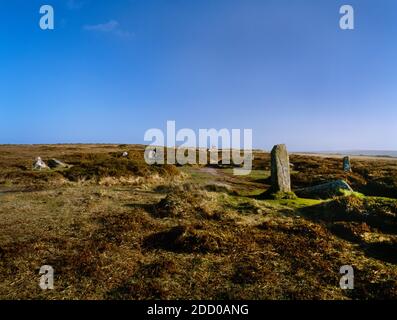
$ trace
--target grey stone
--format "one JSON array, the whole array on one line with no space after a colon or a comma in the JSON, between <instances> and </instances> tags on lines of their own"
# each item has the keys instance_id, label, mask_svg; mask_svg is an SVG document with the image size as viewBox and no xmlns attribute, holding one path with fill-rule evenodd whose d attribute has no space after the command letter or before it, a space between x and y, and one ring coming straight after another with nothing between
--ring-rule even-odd
<instances>
[{"instance_id":1,"label":"grey stone","mask_svg":"<svg viewBox=\"0 0 397 320\"><path fill-rule=\"evenodd\" d=\"M122 157L128 157L129 153L128 155L128 152L123 152L122 155Z\"/></svg>"},{"instance_id":2,"label":"grey stone","mask_svg":"<svg viewBox=\"0 0 397 320\"><path fill-rule=\"evenodd\" d=\"M149 160L155 160L156 158L156 151L154 150L150 150L148 156Z\"/></svg>"},{"instance_id":3,"label":"grey stone","mask_svg":"<svg viewBox=\"0 0 397 320\"><path fill-rule=\"evenodd\" d=\"M343 180L337 180L333 181L314 186L295 190L295 194L300 197L304 198L325 199L340 195L342 194L341 190L345 190L348 191L353 192L353 190L347 182Z\"/></svg>"},{"instance_id":4,"label":"grey stone","mask_svg":"<svg viewBox=\"0 0 397 320\"><path fill-rule=\"evenodd\" d=\"M36 161L33 164L33 169L36 170L48 169L48 167L45 163L41 158L42 157L37 157Z\"/></svg>"},{"instance_id":5,"label":"grey stone","mask_svg":"<svg viewBox=\"0 0 397 320\"><path fill-rule=\"evenodd\" d=\"M56 159L51 159L48 161L48 165L51 169L64 168L68 168L69 166L61 161Z\"/></svg>"},{"instance_id":6,"label":"grey stone","mask_svg":"<svg viewBox=\"0 0 397 320\"><path fill-rule=\"evenodd\" d=\"M145 160L147 164L151 164L151 165L156 163L160 164L164 164L164 151L159 151L159 156L157 156L157 150L155 149L146 149L144 155Z\"/></svg>"},{"instance_id":7,"label":"grey stone","mask_svg":"<svg viewBox=\"0 0 397 320\"><path fill-rule=\"evenodd\" d=\"M351 167L350 158L351 157L347 156L343 158L343 169L345 172L349 172L351 171Z\"/></svg>"},{"instance_id":8,"label":"grey stone","mask_svg":"<svg viewBox=\"0 0 397 320\"><path fill-rule=\"evenodd\" d=\"M273 147L271 154L271 192L291 192L290 169L289 158L286 146L287 145L281 144Z\"/></svg>"}]
</instances>

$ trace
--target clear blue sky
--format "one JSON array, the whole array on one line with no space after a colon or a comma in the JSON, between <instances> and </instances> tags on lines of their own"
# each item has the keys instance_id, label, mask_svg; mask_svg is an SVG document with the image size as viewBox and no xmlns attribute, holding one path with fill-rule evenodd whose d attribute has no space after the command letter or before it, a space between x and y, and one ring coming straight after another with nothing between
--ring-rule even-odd
<instances>
[{"instance_id":1,"label":"clear blue sky","mask_svg":"<svg viewBox=\"0 0 397 320\"><path fill-rule=\"evenodd\" d=\"M0 143L56 143L89 142L142 143L145 130L152 128L165 128L166 120L175 120L178 128L253 129L255 147L267 149L277 143L286 143L290 150L329 150L362 149L397 150L397 0L357 0L352 1L318 0L105 0L0 0ZM52 4L55 10L55 31L42 31L39 27L39 9L42 4ZM344 4L352 4L355 10L355 31L339 30L339 7Z\"/></svg>"}]
</instances>

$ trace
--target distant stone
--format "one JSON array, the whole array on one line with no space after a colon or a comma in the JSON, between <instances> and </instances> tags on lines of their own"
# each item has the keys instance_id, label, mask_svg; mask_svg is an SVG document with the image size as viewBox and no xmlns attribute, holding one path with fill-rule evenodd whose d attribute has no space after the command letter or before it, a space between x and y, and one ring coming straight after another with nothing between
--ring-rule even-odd
<instances>
[{"instance_id":1,"label":"distant stone","mask_svg":"<svg viewBox=\"0 0 397 320\"><path fill-rule=\"evenodd\" d=\"M210 165L217 165L219 160L219 152L217 147L216 146L212 146L209 150L208 148L209 156L209 161Z\"/></svg>"},{"instance_id":2,"label":"distant stone","mask_svg":"<svg viewBox=\"0 0 397 320\"><path fill-rule=\"evenodd\" d=\"M334 196L338 196L343 194L343 190L353 192L353 190L347 182L343 180L337 180L330 182L324 183L319 185L295 190L295 194L300 197L303 198L326 199Z\"/></svg>"},{"instance_id":3,"label":"distant stone","mask_svg":"<svg viewBox=\"0 0 397 320\"><path fill-rule=\"evenodd\" d=\"M63 168L67 168L70 166L66 164L59 160L55 159L51 159L48 162L48 166L52 169Z\"/></svg>"},{"instance_id":4,"label":"distant stone","mask_svg":"<svg viewBox=\"0 0 397 320\"><path fill-rule=\"evenodd\" d=\"M164 151L159 150L159 154L157 157L157 151L154 149L146 149L144 154L144 158L147 164L153 164L157 163L160 164L164 164ZM165 151L168 152L168 150Z\"/></svg>"},{"instance_id":5,"label":"distant stone","mask_svg":"<svg viewBox=\"0 0 397 320\"><path fill-rule=\"evenodd\" d=\"M347 156L343 158L343 170L346 172L351 172L351 167L350 158L351 157Z\"/></svg>"},{"instance_id":6,"label":"distant stone","mask_svg":"<svg viewBox=\"0 0 397 320\"><path fill-rule=\"evenodd\" d=\"M274 146L271 152L271 192L275 193L280 192L291 192L290 171L289 157L287 150L286 145L283 144Z\"/></svg>"},{"instance_id":7,"label":"distant stone","mask_svg":"<svg viewBox=\"0 0 397 320\"><path fill-rule=\"evenodd\" d=\"M33 169L36 170L48 169L48 167L45 163L41 158L42 157L37 157L36 161L33 164Z\"/></svg>"},{"instance_id":8,"label":"distant stone","mask_svg":"<svg viewBox=\"0 0 397 320\"><path fill-rule=\"evenodd\" d=\"M148 158L151 160L154 160L156 157L156 151L154 150L150 150L148 154Z\"/></svg>"},{"instance_id":9,"label":"distant stone","mask_svg":"<svg viewBox=\"0 0 397 320\"><path fill-rule=\"evenodd\" d=\"M218 148L214 145L206 151L210 152L218 152Z\"/></svg>"},{"instance_id":10,"label":"distant stone","mask_svg":"<svg viewBox=\"0 0 397 320\"><path fill-rule=\"evenodd\" d=\"M129 153L128 155L128 152L123 152L122 157L128 157Z\"/></svg>"}]
</instances>

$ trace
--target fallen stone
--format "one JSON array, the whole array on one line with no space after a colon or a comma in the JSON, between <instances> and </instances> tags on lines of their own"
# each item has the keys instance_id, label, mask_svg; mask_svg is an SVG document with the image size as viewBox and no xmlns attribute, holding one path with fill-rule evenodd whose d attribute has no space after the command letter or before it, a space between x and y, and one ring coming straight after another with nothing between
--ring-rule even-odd
<instances>
[{"instance_id":1,"label":"fallen stone","mask_svg":"<svg viewBox=\"0 0 397 320\"><path fill-rule=\"evenodd\" d=\"M337 180L335 181L329 182L314 186L295 190L295 194L299 197L304 198L325 199L330 198L334 196L338 196L343 195L343 190L353 192L353 190L347 182L343 180Z\"/></svg>"},{"instance_id":2,"label":"fallen stone","mask_svg":"<svg viewBox=\"0 0 397 320\"><path fill-rule=\"evenodd\" d=\"M68 168L70 166L66 164L61 161L56 159L50 159L48 162L48 167L50 167L52 169L64 168Z\"/></svg>"},{"instance_id":3,"label":"fallen stone","mask_svg":"<svg viewBox=\"0 0 397 320\"><path fill-rule=\"evenodd\" d=\"M290 169L289 158L286 146L283 144L274 146L271 152L271 192L275 193L280 192L291 192Z\"/></svg>"}]
</instances>

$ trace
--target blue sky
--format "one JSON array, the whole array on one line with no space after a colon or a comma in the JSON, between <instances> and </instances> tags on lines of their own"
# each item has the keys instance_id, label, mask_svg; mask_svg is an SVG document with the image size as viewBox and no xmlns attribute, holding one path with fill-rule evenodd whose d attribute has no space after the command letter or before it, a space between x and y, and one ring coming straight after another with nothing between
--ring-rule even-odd
<instances>
[{"instance_id":1,"label":"blue sky","mask_svg":"<svg viewBox=\"0 0 397 320\"><path fill-rule=\"evenodd\" d=\"M142 143L145 131L151 128L165 129L167 120L175 120L177 128L253 129L253 146L268 149L276 143L286 143L290 150L304 151L358 149L397 150L397 2L393 0L322 1L310 0L76 0L12 0L0 0L0 143L58 143L87 142ZM339 30L339 7L344 4L352 4L355 10L355 31ZM53 5L55 12L55 31L44 31L39 28L39 7L44 4Z\"/></svg>"}]
</instances>

